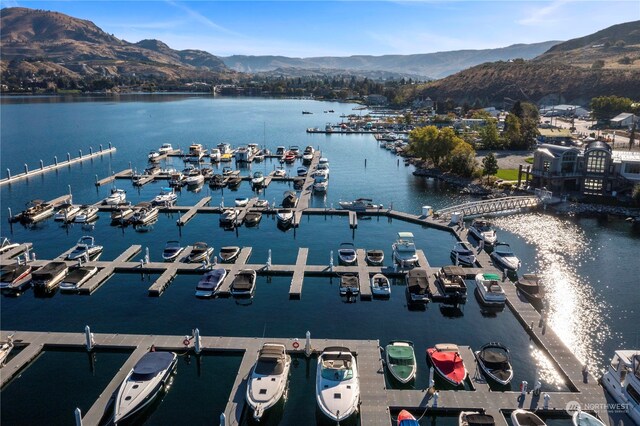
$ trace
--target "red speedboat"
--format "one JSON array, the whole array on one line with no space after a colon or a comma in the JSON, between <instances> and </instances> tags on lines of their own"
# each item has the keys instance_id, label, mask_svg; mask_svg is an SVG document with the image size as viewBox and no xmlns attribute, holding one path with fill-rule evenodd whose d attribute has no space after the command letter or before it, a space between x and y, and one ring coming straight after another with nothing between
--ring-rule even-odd
<instances>
[{"instance_id":1,"label":"red speedboat","mask_svg":"<svg viewBox=\"0 0 640 426\"><path fill-rule=\"evenodd\" d=\"M289 151L285 154L284 159L284 161L287 163L294 163L297 157L295 153L291 151Z\"/></svg>"},{"instance_id":2,"label":"red speedboat","mask_svg":"<svg viewBox=\"0 0 640 426\"><path fill-rule=\"evenodd\" d=\"M467 371L459 352L458 346L454 344L438 344L433 348L427 348L427 355L431 363L434 367L437 373L448 382L455 386L460 386L468 375Z\"/></svg>"},{"instance_id":3,"label":"red speedboat","mask_svg":"<svg viewBox=\"0 0 640 426\"><path fill-rule=\"evenodd\" d=\"M399 414L398 417L398 426L419 426L418 422L412 414L407 411L403 409Z\"/></svg>"}]
</instances>

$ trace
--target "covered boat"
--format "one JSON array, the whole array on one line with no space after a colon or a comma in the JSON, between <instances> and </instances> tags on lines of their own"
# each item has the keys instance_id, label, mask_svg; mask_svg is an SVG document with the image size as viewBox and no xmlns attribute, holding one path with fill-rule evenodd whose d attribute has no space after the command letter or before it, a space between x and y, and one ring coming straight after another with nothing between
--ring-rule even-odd
<instances>
[{"instance_id":1,"label":"covered boat","mask_svg":"<svg viewBox=\"0 0 640 426\"><path fill-rule=\"evenodd\" d=\"M456 265L470 266L474 266L476 262L476 257L474 253L473 248L468 242L457 242L454 246L451 252L451 258Z\"/></svg>"},{"instance_id":2,"label":"covered boat","mask_svg":"<svg viewBox=\"0 0 640 426\"><path fill-rule=\"evenodd\" d=\"M103 246L95 244L95 239L91 236L82 236L78 241L74 249L66 256L66 260L74 261L78 260L85 261L95 260L99 257L103 250Z\"/></svg>"},{"instance_id":3,"label":"covered boat","mask_svg":"<svg viewBox=\"0 0 640 426\"><path fill-rule=\"evenodd\" d=\"M115 206L110 215L112 224L119 225L126 225L133 215L134 211L130 204L126 204L119 206Z\"/></svg>"},{"instance_id":4,"label":"covered boat","mask_svg":"<svg viewBox=\"0 0 640 426\"><path fill-rule=\"evenodd\" d=\"M517 409L512 412L510 416L513 426L546 426L546 423L535 414L532 412L522 409Z\"/></svg>"},{"instance_id":5,"label":"covered boat","mask_svg":"<svg viewBox=\"0 0 640 426\"><path fill-rule=\"evenodd\" d=\"M132 223L139 225L144 225L149 223L157 219L159 211L157 207L147 202L141 202L136 205L134 209L134 213L131 219Z\"/></svg>"},{"instance_id":6,"label":"covered boat","mask_svg":"<svg viewBox=\"0 0 640 426\"><path fill-rule=\"evenodd\" d=\"M60 283L60 291L76 291L86 282L98 272L98 268L94 266L78 266L70 268L69 272Z\"/></svg>"},{"instance_id":7,"label":"covered boat","mask_svg":"<svg viewBox=\"0 0 640 426\"><path fill-rule=\"evenodd\" d=\"M337 422L343 421L358 411L360 397L359 380L356 359L347 347L327 347L318 358L318 364L316 376L316 400L321 412L331 420Z\"/></svg>"},{"instance_id":8,"label":"covered boat","mask_svg":"<svg viewBox=\"0 0 640 426\"><path fill-rule=\"evenodd\" d=\"M373 204L373 200L368 198L359 198L353 201L339 201L339 204L342 209L349 210L354 210L359 211L369 209L381 209L383 206L380 204Z\"/></svg>"},{"instance_id":9,"label":"covered boat","mask_svg":"<svg viewBox=\"0 0 640 426\"><path fill-rule=\"evenodd\" d=\"M241 249L237 246L225 246L220 249L219 256L221 260L221 262L229 263L235 261L239 254Z\"/></svg>"},{"instance_id":10,"label":"covered boat","mask_svg":"<svg viewBox=\"0 0 640 426\"><path fill-rule=\"evenodd\" d=\"M541 310L544 305L544 287L538 274L523 274L514 285L537 310Z\"/></svg>"},{"instance_id":11,"label":"covered boat","mask_svg":"<svg viewBox=\"0 0 640 426\"><path fill-rule=\"evenodd\" d=\"M278 225L282 227L287 227L291 225L293 220L293 215L294 217L293 211L289 209L282 209L284 210L279 210L276 215Z\"/></svg>"},{"instance_id":12,"label":"covered boat","mask_svg":"<svg viewBox=\"0 0 640 426\"><path fill-rule=\"evenodd\" d=\"M99 210L97 207L89 205L82 205L80 211L76 214L74 218L74 222L79 223L85 223L90 222L97 218Z\"/></svg>"},{"instance_id":13,"label":"covered boat","mask_svg":"<svg viewBox=\"0 0 640 426\"><path fill-rule=\"evenodd\" d=\"M54 214L54 205L47 203L43 200L33 200L27 204L26 209L22 212L20 216L20 220L24 223L35 223L45 219L50 216Z\"/></svg>"},{"instance_id":14,"label":"covered boat","mask_svg":"<svg viewBox=\"0 0 640 426\"><path fill-rule=\"evenodd\" d=\"M166 243L162 255L163 261L168 262L172 262L177 259L184 249L181 245L179 241L175 240L171 240Z\"/></svg>"},{"instance_id":15,"label":"covered boat","mask_svg":"<svg viewBox=\"0 0 640 426\"><path fill-rule=\"evenodd\" d=\"M227 274L226 270L223 268L217 268L212 270L205 273L199 281L196 287L195 297L212 297L216 292L222 283Z\"/></svg>"},{"instance_id":16,"label":"covered boat","mask_svg":"<svg viewBox=\"0 0 640 426\"><path fill-rule=\"evenodd\" d=\"M353 243L341 243L340 247L338 251L339 262L344 265L355 265L357 261L357 257L355 248Z\"/></svg>"},{"instance_id":17,"label":"covered boat","mask_svg":"<svg viewBox=\"0 0 640 426\"><path fill-rule=\"evenodd\" d=\"M43 267L32 273L32 284L34 288L49 291L55 289L66 275L68 271L68 265L64 262L50 262Z\"/></svg>"},{"instance_id":18,"label":"covered boat","mask_svg":"<svg viewBox=\"0 0 640 426\"><path fill-rule=\"evenodd\" d=\"M340 277L340 282L339 291L341 296L350 295L355 295L359 294L359 280L357 275L346 274Z\"/></svg>"},{"instance_id":19,"label":"covered boat","mask_svg":"<svg viewBox=\"0 0 640 426\"><path fill-rule=\"evenodd\" d=\"M208 263L214 249L213 247L209 247L206 242L196 242L193 246L192 250L187 257L187 263L199 263L204 262Z\"/></svg>"},{"instance_id":20,"label":"covered boat","mask_svg":"<svg viewBox=\"0 0 640 426\"><path fill-rule=\"evenodd\" d=\"M414 240L414 235L410 232L398 232L396 241L392 244L393 254L393 258L395 262L403 266L415 266L418 262Z\"/></svg>"},{"instance_id":21,"label":"covered boat","mask_svg":"<svg viewBox=\"0 0 640 426\"><path fill-rule=\"evenodd\" d=\"M265 411L277 404L284 396L286 392L288 383L288 377L291 364L291 357L286 352L286 348L283 344L265 343L259 351L256 362L250 373L247 385L246 401L253 413L253 417L257 422L261 419Z\"/></svg>"},{"instance_id":22,"label":"covered boat","mask_svg":"<svg viewBox=\"0 0 640 426\"><path fill-rule=\"evenodd\" d=\"M419 426L418 422L412 414L406 410L402 409L398 415L397 424L399 426Z\"/></svg>"},{"instance_id":23,"label":"covered boat","mask_svg":"<svg viewBox=\"0 0 640 426\"><path fill-rule=\"evenodd\" d=\"M478 273L475 278L477 293L483 303L489 305L503 305L506 301L506 295L500 283L500 276L492 273Z\"/></svg>"},{"instance_id":24,"label":"covered boat","mask_svg":"<svg viewBox=\"0 0 640 426\"><path fill-rule=\"evenodd\" d=\"M177 355L172 352L157 352L153 351L145 354L141 358L127 375L117 391L114 407L113 423L117 424L131 417L153 401L158 394L164 389L177 362Z\"/></svg>"},{"instance_id":25,"label":"covered boat","mask_svg":"<svg viewBox=\"0 0 640 426\"><path fill-rule=\"evenodd\" d=\"M488 343L483 345L479 351L473 352L482 370L487 377L499 384L506 385L510 383L513 377L513 370L510 361L510 356L509 351L506 346L500 343Z\"/></svg>"},{"instance_id":26,"label":"covered boat","mask_svg":"<svg viewBox=\"0 0 640 426\"><path fill-rule=\"evenodd\" d=\"M244 221L246 226L249 227L257 225L261 220L262 218L262 213L260 212L252 212L250 211L246 213Z\"/></svg>"},{"instance_id":27,"label":"covered boat","mask_svg":"<svg viewBox=\"0 0 640 426\"><path fill-rule=\"evenodd\" d=\"M460 355L458 346L454 344L438 344L433 347L427 349L427 355L436 372L445 380L449 383L455 386L460 386L467 377L467 371L461 356Z\"/></svg>"},{"instance_id":28,"label":"covered boat","mask_svg":"<svg viewBox=\"0 0 640 426\"><path fill-rule=\"evenodd\" d=\"M573 426L606 426L603 422L594 416L581 410L574 412L572 416L572 420Z\"/></svg>"},{"instance_id":29,"label":"covered boat","mask_svg":"<svg viewBox=\"0 0 640 426\"><path fill-rule=\"evenodd\" d=\"M126 200L126 191L122 189L112 188L109 196L105 198L104 203L104 204L109 205L117 205L125 202Z\"/></svg>"},{"instance_id":30,"label":"covered boat","mask_svg":"<svg viewBox=\"0 0 640 426\"><path fill-rule=\"evenodd\" d=\"M374 275L371 279L371 291L374 296L383 296L389 297L391 293L391 288L389 280L386 276L380 273Z\"/></svg>"},{"instance_id":31,"label":"covered boat","mask_svg":"<svg viewBox=\"0 0 640 426\"><path fill-rule=\"evenodd\" d=\"M243 207L247 206L249 202L249 198L245 197L239 197L235 199L235 206L238 207Z\"/></svg>"},{"instance_id":32,"label":"covered boat","mask_svg":"<svg viewBox=\"0 0 640 426\"><path fill-rule=\"evenodd\" d=\"M32 271L32 266L29 264L22 264L14 263L3 267L0 270L0 289L10 288L14 288L22 284L31 279L30 275Z\"/></svg>"},{"instance_id":33,"label":"covered boat","mask_svg":"<svg viewBox=\"0 0 640 426\"><path fill-rule=\"evenodd\" d=\"M465 303L467 296L467 287L463 277L466 276L466 272L462 267L456 266L444 266L436 274L436 279L435 283L440 291L441 295L447 302L456 304L459 303Z\"/></svg>"},{"instance_id":34,"label":"covered boat","mask_svg":"<svg viewBox=\"0 0 640 426\"><path fill-rule=\"evenodd\" d=\"M239 297L252 297L255 291L256 277L256 271L247 269L245 270L240 270L235 276L231 284L230 292L232 296Z\"/></svg>"},{"instance_id":35,"label":"covered boat","mask_svg":"<svg viewBox=\"0 0 640 426\"><path fill-rule=\"evenodd\" d=\"M54 215L54 220L57 221L72 222L77 214L79 213L81 207L68 203L64 203L66 204L61 205Z\"/></svg>"},{"instance_id":36,"label":"covered boat","mask_svg":"<svg viewBox=\"0 0 640 426\"><path fill-rule=\"evenodd\" d=\"M383 264L384 260L384 251L382 250L367 250L365 259L368 264L374 266L379 266Z\"/></svg>"},{"instance_id":37,"label":"covered boat","mask_svg":"<svg viewBox=\"0 0 640 426\"><path fill-rule=\"evenodd\" d=\"M238 211L233 208L229 208L224 210L220 216L219 221L221 226L228 227L235 227L239 215Z\"/></svg>"},{"instance_id":38,"label":"covered boat","mask_svg":"<svg viewBox=\"0 0 640 426\"><path fill-rule=\"evenodd\" d=\"M493 426L496 424L493 416L487 414L479 413L481 412L462 411L459 416L458 425L461 426Z\"/></svg>"},{"instance_id":39,"label":"covered boat","mask_svg":"<svg viewBox=\"0 0 640 426\"><path fill-rule=\"evenodd\" d=\"M282 207L285 208L295 208L297 204L298 200L298 196L297 198L295 191L287 191L284 193L284 197L282 203Z\"/></svg>"},{"instance_id":40,"label":"covered boat","mask_svg":"<svg viewBox=\"0 0 640 426\"><path fill-rule=\"evenodd\" d=\"M417 366L413 343L409 341L395 340L397 341L391 341L385 348L385 359L387 367L391 375L398 381L404 385L414 379L417 371Z\"/></svg>"},{"instance_id":41,"label":"covered boat","mask_svg":"<svg viewBox=\"0 0 640 426\"><path fill-rule=\"evenodd\" d=\"M265 179L263 173L260 171L256 171L253 175L252 180L251 178L251 183L254 188L260 188L263 186Z\"/></svg>"},{"instance_id":42,"label":"covered boat","mask_svg":"<svg viewBox=\"0 0 640 426\"><path fill-rule=\"evenodd\" d=\"M429 292L428 273L426 269L422 268L416 268L409 271L406 276L406 281L407 291L411 302L426 303L429 301Z\"/></svg>"}]
</instances>

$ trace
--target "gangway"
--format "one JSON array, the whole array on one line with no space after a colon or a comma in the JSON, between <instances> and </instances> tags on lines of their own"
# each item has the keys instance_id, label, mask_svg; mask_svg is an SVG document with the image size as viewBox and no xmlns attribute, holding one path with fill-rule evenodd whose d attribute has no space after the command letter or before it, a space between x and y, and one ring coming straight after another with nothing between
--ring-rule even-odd
<instances>
[{"instance_id":1,"label":"gangway","mask_svg":"<svg viewBox=\"0 0 640 426\"><path fill-rule=\"evenodd\" d=\"M493 213L497 213L528 208L536 207L542 203L544 199L538 196L513 196L509 197L504 197L493 199L470 202L438 210L434 215L441 218L450 218L455 213L461 214L465 217L477 215L483 215Z\"/></svg>"}]
</instances>

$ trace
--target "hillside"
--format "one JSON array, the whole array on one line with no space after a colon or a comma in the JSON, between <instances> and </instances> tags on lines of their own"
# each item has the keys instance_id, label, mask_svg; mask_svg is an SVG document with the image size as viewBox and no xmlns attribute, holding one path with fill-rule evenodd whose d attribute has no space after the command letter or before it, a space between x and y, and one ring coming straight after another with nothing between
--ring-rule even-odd
<instances>
[{"instance_id":1,"label":"hillside","mask_svg":"<svg viewBox=\"0 0 640 426\"><path fill-rule=\"evenodd\" d=\"M575 39L555 45L546 52L530 61L517 60L513 61L503 61L481 64L437 81L418 87L414 94L421 96L429 96L434 99L451 99L461 102L502 104L506 98L527 100L544 103L567 103L587 105L593 96L616 95L640 99L640 20L610 27L588 36ZM628 63L620 63L619 59L625 56L631 59ZM595 61L603 61L599 66L594 66Z\"/></svg>"},{"instance_id":2,"label":"hillside","mask_svg":"<svg viewBox=\"0 0 640 426\"><path fill-rule=\"evenodd\" d=\"M72 78L85 75L148 75L171 79L181 78L210 77L230 71L221 60L207 52L196 50L176 51L159 40L144 40L137 43L131 43L106 33L90 21L75 18L61 13L16 7L0 9L0 26L2 30L0 41L2 70L25 68L21 63L25 61L29 62L31 68L46 70L56 68L57 72Z\"/></svg>"},{"instance_id":3,"label":"hillside","mask_svg":"<svg viewBox=\"0 0 640 426\"><path fill-rule=\"evenodd\" d=\"M251 56L237 55L221 58L228 67L237 71L251 73L264 73L278 69L282 70L289 69L289 73L295 76L296 70L321 70L325 69L364 72L379 71L426 78L441 78L480 63L518 58L531 59L546 51L552 46L558 43L556 40L532 44L518 44L502 48L478 50L462 50L424 54L402 55L386 55L378 56L358 55L346 57L335 57L331 56L323 57L295 58L280 56Z\"/></svg>"}]
</instances>

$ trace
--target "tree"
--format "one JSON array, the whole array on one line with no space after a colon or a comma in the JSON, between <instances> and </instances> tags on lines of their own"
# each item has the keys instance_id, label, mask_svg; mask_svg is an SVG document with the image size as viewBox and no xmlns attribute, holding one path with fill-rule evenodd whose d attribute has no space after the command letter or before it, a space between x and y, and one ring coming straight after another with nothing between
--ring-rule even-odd
<instances>
[{"instance_id":1,"label":"tree","mask_svg":"<svg viewBox=\"0 0 640 426\"><path fill-rule=\"evenodd\" d=\"M476 167L475 158L475 151L471 145L463 141L459 141L451 152L446 161L448 167L450 171L458 175L466 177L470 177L473 173Z\"/></svg>"},{"instance_id":2,"label":"tree","mask_svg":"<svg viewBox=\"0 0 640 426\"><path fill-rule=\"evenodd\" d=\"M604 68L605 63L603 59L602 61L601 59L599 60L595 60L592 65L591 68L594 69L600 69Z\"/></svg>"},{"instance_id":3,"label":"tree","mask_svg":"<svg viewBox=\"0 0 640 426\"><path fill-rule=\"evenodd\" d=\"M495 119L491 118L486 121L485 125L479 131L479 135L484 149L499 149L504 147L503 141L500 137L497 127Z\"/></svg>"},{"instance_id":4,"label":"tree","mask_svg":"<svg viewBox=\"0 0 640 426\"><path fill-rule=\"evenodd\" d=\"M630 111L633 103L632 99L615 96L602 96L598 97L592 98L590 105L592 112L593 118L599 121L607 121L619 114L623 112Z\"/></svg>"},{"instance_id":5,"label":"tree","mask_svg":"<svg viewBox=\"0 0 640 426\"><path fill-rule=\"evenodd\" d=\"M499 168L496 157L495 157L494 153L489 153L484 157L482 161L483 167L483 176L487 176L487 183L488 181L488 177L494 175L498 172Z\"/></svg>"},{"instance_id":6,"label":"tree","mask_svg":"<svg viewBox=\"0 0 640 426\"><path fill-rule=\"evenodd\" d=\"M522 128L520 119L514 114L509 113L505 119L505 125L503 135L505 139L508 143L510 147L520 146L522 143Z\"/></svg>"},{"instance_id":7,"label":"tree","mask_svg":"<svg viewBox=\"0 0 640 426\"><path fill-rule=\"evenodd\" d=\"M412 153L420 158L424 161L430 158L430 150L429 145L437 138L438 132L437 128L434 126L426 126L424 127L419 127L412 130L409 134L409 145Z\"/></svg>"}]
</instances>

